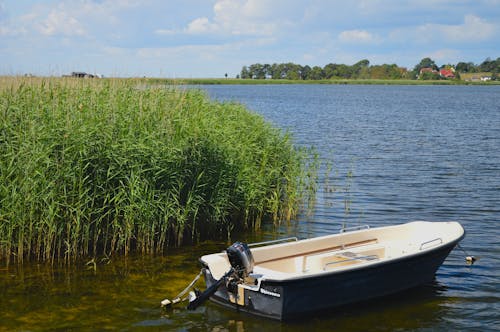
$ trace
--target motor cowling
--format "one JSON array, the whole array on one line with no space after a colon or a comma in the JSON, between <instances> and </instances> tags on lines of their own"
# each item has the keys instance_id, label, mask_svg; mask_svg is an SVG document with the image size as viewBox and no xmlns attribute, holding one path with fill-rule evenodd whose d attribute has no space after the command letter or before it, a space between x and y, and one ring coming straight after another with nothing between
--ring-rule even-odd
<instances>
[{"instance_id":1,"label":"motor cowling","mask_svg":"<svg viewBox=\"0 0 500 332\"><path fill-rule=\"evenodd\" d=\"M239 278L243 279L247 277L253 271L254 263L254 259L250 249L246 243L240 242L236 242L225 250L226 251L229 261Z\"/></svg>"}]
</instances>

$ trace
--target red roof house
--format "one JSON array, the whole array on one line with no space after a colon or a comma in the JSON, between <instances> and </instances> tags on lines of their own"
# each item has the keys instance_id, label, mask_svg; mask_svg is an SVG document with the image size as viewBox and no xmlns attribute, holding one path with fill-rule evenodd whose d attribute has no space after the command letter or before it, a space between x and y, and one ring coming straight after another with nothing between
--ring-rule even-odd
<instances>
[{"instance_id":1,"label":"red roof house","mask_svg":"<svg viewBox=\"0 0 500 332\"><path fill-rule=\"evenodd\" d=\"M442 69L439 71L439 75L444 78L448 78L452 79L455 78L454 70L450 69Z\"/></svg>"}]
</instances>

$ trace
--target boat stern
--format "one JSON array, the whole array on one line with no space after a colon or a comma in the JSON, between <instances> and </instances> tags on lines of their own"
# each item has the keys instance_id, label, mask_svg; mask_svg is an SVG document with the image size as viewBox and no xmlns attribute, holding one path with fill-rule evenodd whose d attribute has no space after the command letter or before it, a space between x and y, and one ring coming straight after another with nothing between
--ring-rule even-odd
<instances>
[{"instance_id":1,"label":"boat stern","mask_svg":"<svg viewBox=\"0 0 500 332\"><path fill-rule=\"evenodd\" d=\"M237 281L230 278L218 288L216 292L210 297L211 301L220 305L239 311L246 312L260 316L273 319L282 320L283 312L283 288L278 286L269 286L263 281L260 275L251 275L243 281ZM204 265L203 272L207 289L219 281L214 275L209 266ZM220 273L217 269L215 273Z\"/></svg>"}]
</instances>

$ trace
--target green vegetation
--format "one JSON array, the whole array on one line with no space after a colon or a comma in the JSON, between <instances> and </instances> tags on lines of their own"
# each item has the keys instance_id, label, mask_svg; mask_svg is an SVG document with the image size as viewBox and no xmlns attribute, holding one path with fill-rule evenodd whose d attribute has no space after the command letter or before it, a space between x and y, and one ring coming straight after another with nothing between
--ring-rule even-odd
<instances>
[{"instance_id":1,"label":"green vegetation","mask_svg":"<svg viewBox=\"0 0 500 332\"><path fill-rule=\"evenodd\" d=\"M220 85L224 84L231 85L243 85L276 84L320 84L343 85L428 85L499 85L500 81L490 81L484 82L479 80L475 81L453 80L417 80L401 79L397 80L381 79L342 79L320 80L293 80L271 79L237 79L233 78L225 79L208 78L190 79L172 79L152 78L154 79L146 79L154 84L169 85Z\"/></svg>"},{"instance_id":2,"label":"green vegetation","mask_svg":"<svg viewBox=\"0 0 500 332\"><path fill-rule=\"evenodd\" d=\"M446 64L438 67L432 59L428 58L424 58L412 70L393 64L371 65L369 60L364 59L352 65L329 63L323 67L317 66L301 65L293 63L286 63L262 64L258 63L243 67L238 78L245 79L253 79L262 80L266 79L279 80L307 81L340 80L450 80L450 76L440 72L441 69L453 69L453 75L452 79L459 80L462 73L492 72L491 80L497 80L500 72L500 57L495 60L487 59L479 65L475 65L471 63L460 62L456 65ZM428 69L436 71L434 72L422 74L422 69Z\"/></svg>"},{"instance_id":3,"label":"green vegetation","mask_svg":"<svg viewBox=\"0 0 500 332\"><path fill-rule=\"evenodd\" d=\"M407 77L405 68L401 68L394 64L391 65L369 66L369 60L362 60L351 66L343 64L335 64L331 63L324 66L323 68L318 66L311 67L307 65L304 66L292 63L271 64L253 64L249 66L244 66L241 71L240 77L243 79L253 78L254 79L262 79L269 78L277 80L279 79L296 80L322 80L345 79L401 79Z\"/></svg>"},{"instance_id":4,"label":"green vegetation","mask_svg":"<svg viewBox=\"0 0 500 332\"><path fill-rule=\"evenodd\" d=\"M148 85L138 80L109 80L10 78L0 78L0 259L6 263L31 259L54 262L62 259L68 263L80 257L92 257L137 251L145 254L164 253L168 247L194 242L207 237L225 238L234 230L259 227L261 222L288 220L297 214L300 205L314 189L315 175L314 161L308 167L310 152L294 148L291 138L239 104L211 102L201 91L181 91L171 87Z\"/></svg>"}]
</instances>

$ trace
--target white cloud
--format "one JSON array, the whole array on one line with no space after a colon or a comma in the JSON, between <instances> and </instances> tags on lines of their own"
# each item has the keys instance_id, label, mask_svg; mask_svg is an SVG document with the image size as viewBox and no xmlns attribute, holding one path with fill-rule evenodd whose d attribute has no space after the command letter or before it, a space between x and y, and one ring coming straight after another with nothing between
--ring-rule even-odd
<instances>
[{"instance_id":1,"label":"white cloud","mask_svg":"<svg viewBox=\"0 0 500 332\"><path fill-rule=\"evenodd\" d=\"M455 63L459 61L463 61L463 56L461 55L459 51L452 49L440 49L424 55L423 57L428 57L438 62L446 62Z\"/></svg>"},{"instance_id":2,"label":"white cloud","mask_svg":"<svg viewBox=\"0 0 500 332\"><path fill-rule=\"evenodd\" d=\"M472 15L466 15L464 19L464 24L455 26L442 26L441 29L443 35L447 38L453 41L461 42L476 41L483 41L488 39L495 35L496 26L484 20L479 17Z\"/></svg>"},{"instance_id":3,"label":"white cloud","mask_svg":"<svg viewBox=\"0 0 500 332\"><path fill-rule=\"evenodd\" d=\"M214 15L212 20L206 17L197 18L190 22L184 32L195 34L207 34L236 35L270 36L278 32L280 27L289 26L290 22L286 19L280 19L279 14L272 17L272 13L280 13L274 10L280 3L260 0L218 0L213 7L213 11Z\"/></svg>"},{"instance_id":4,"label":"white cloud","mask_svg":"<svg viewBox=\"0 0 500 332\"><path fill-rule=\"evenodd\" d=\"M380 42L381 38L380 37L369 32L365 30L346 30L348 31L344 31L339 34L339 40L343 42L350 43L365 43L367 44L376 43Z\"/></svg>"},{"instance_id":5,"label":"white cloud","mask_svg":"<svg viewBox=\"0 0 500 332\"><path fill-rule=\"evenodd\" d=\"M500 31L500 27L477 16L468 14L464 18L463 24L454 25L430 23L414 27L409 27L393 30L390 34L392 40L410 40L422 43L432 43L436 42L447 43L462 43L481 42L489 40L497 36Z\"/></svg>"},{"instance_id":6,"label":"white cloud","mask_svg":"<svg viewBox=\"0 0 500 332\"><path fill-rule=\"evenodd\" d=\"M49 14L45 20L38 25L38 30L41 34L49 36L55 35L74 36L82 36L86 35L86 31L80 22L74 17L64 11L58 10L52 10Z\"/></svg>"},{"instance_id":7,"label":"white cloud","mask_svg":"<svg viewBox=\"0 0 500 332\"><path fill-rule=\"evenodd\" d=\"M140 5L141 1L129 0L115 0L93 1L84 0L80 1L63 0L46 4L35 4L29 8L29 11L17 17L13 17L0 28L2 35L13 35L38 33L44 36L64 36L68 37L81 36L88 36L97 29L108 27L115 24L120 21L120 11L129 10Z\"/></svg>"},{"instance_id":8,"label":"white cloud","mask_svg":"<svg viewBox=\"0 0 500 332\"><path fill-rule=\"evenodd\" d=\"M186 30L187 33L195 34L199 34L210 33L215 32L221 28L216 24L210 22L208 18L204 17L200 18L198 18L190 22L187 27Z\"/></svg>"}]
</instances>

